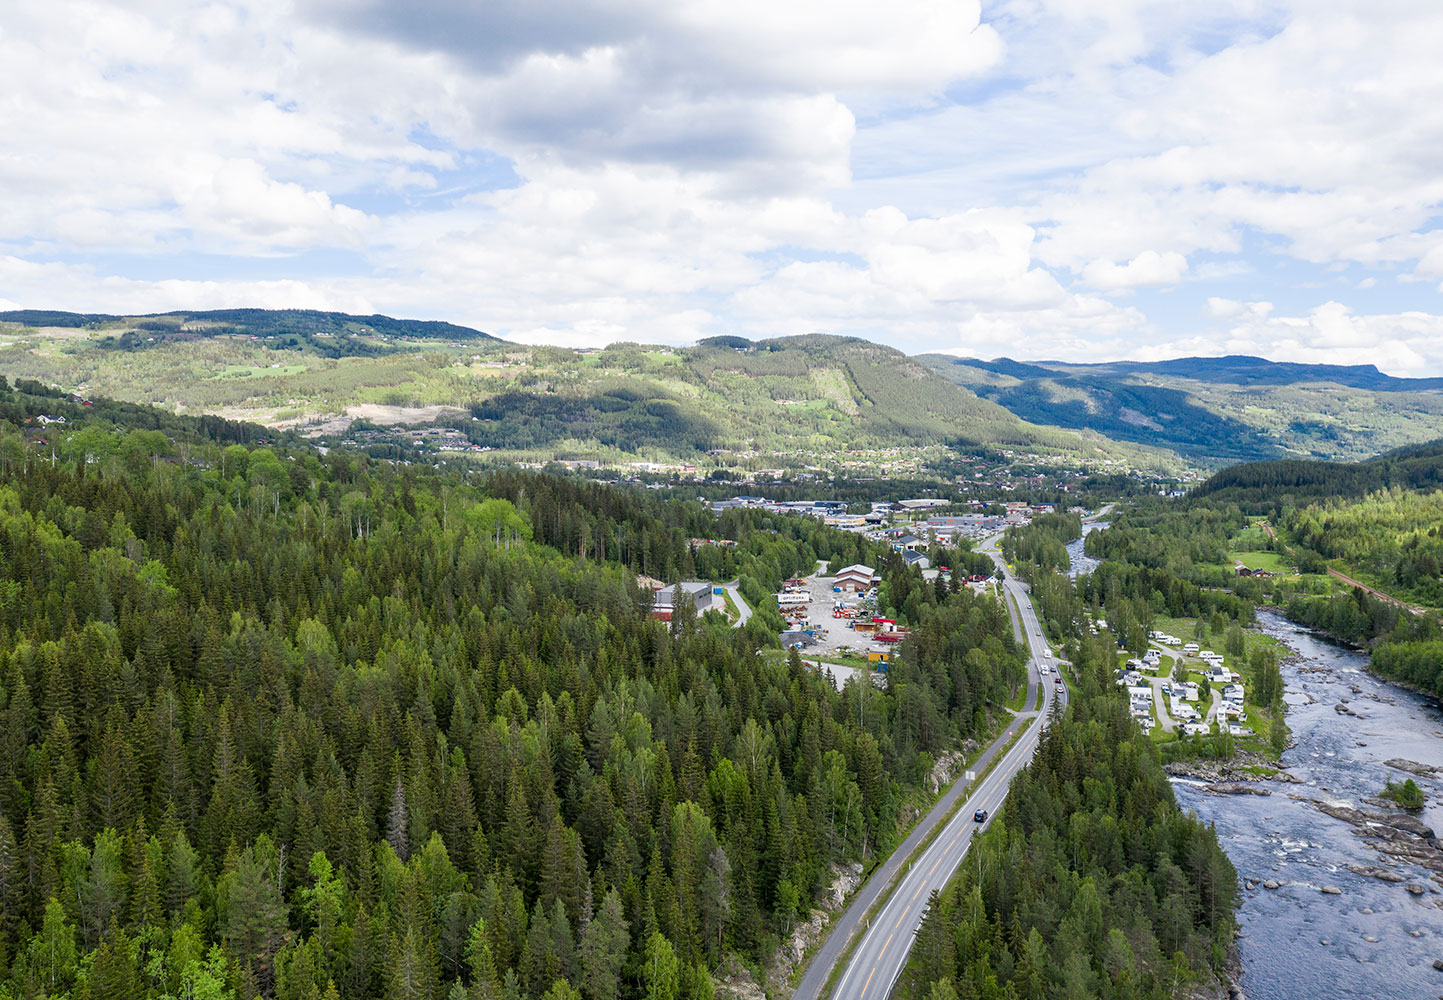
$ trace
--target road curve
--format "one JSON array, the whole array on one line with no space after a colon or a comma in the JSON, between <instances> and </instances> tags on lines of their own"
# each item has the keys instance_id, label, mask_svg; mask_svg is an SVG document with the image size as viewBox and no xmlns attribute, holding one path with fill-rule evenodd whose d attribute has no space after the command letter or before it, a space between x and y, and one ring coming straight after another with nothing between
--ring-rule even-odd
<instances>
[{"instance_id":1,"label":"road curve","mask_svg":"<svg viewBox=\"0 0 1443 1000\"><path fill-rule=\"evenodd\" d=\"M739 615L738 620L734 623L734 627L739 628L743 627L752 616L752 609L742 597L739 591L739 580L734 580L729 583L723 584L723 588L729 594L738 610Z\"/></svg>"},{"instance_id":2,"label":"road curve","mask_svg":"<svg viewBox=\"0 0 1443 1000\"><path fill-rule=\"evenodd\" d=\"M1067 692L1040 678L1038 665L1053 663L1026 587L1008 573L1002 586L1016 601L1016 608L1008 607L1029 649L1028 682L1042 688L1041 712L1023 712L973 767L981 774L1026 721L1042 716L1042 724L1031 724L987 777L976 786L959 779L875 873L856 896L813 959L794 994L794 1000L816 1000L840 954L875 901L893 881L900 868L963 793L967 800L923 853L899 879L889 899L862 930L862 936L832 995L830 1000L885 1000L901 972L932 892L945 886L964 858L975 830L986 826L973 821L976 810L986 810L990 819L1003 802L1013 776L1032 759L1055 696L1065 704ZM993 538L988 544L999 568L1007 572Z\"/></svg>"}]
</instances>

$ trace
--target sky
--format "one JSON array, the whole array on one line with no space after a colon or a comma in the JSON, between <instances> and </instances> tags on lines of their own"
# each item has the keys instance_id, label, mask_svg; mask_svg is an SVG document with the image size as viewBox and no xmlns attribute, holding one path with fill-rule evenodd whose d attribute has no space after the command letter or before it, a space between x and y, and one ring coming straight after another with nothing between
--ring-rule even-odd
<instances>
[{"instance_id":1,"label":"sky","mask_svg":"<svg viewBox=\"0 0 1443 1000\"><path fill-rule=\"evenodd\" d=\"M1443 4L1422 0L541 0L126 0L6 0L0 25L0 307L129 313L244 306L314 308L448 320L522 342L584 346L626 341L681 344L724 333L756 338L816 332L861 336L916 353L1079 361L1244 353L1291 361L1374 365L1395 375L1443 376Z\"/></svg>"}]
</instances>

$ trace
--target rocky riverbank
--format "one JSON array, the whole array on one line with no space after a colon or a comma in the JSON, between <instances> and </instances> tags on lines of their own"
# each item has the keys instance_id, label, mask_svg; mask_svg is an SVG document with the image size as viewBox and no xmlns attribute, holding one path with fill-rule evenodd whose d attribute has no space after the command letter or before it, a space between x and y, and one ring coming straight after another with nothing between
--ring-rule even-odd
<instances>
[{"instance_id":1,"label":"rocky riverbank","mask_svg":"<svg viewBox=\"0 0 1443 1000\"><path fill-rule=\"evenodd\" d=\"M1265 785L1259 790L1258 785L1264 782L1296 784L1300 781L1276 762L1255 752L1239 751L1234 757L1224 760L1198 758L1171 762L1165 765L1165 771L1172 777L1189 779L1202 783L1205 789L1215 794L1244 794L1265 795L1270 794Z\"/></svg>"}]
</instances>

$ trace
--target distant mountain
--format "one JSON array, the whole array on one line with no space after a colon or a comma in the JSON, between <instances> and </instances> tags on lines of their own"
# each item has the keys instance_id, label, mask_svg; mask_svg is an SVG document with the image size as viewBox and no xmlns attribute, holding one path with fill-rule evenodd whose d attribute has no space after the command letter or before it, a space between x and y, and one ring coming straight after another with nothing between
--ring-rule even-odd
<instances>
[{"instance_id":1,"label":"distant mountain","mask_svg":"<svg viewBox=\"0 0 1443 1000\"><path fill-rule=\"evenodd\" d=\"M360 316L343 313L292 309L274 310L246 309L187 311L137 315L90 314L43 310L17 310L0 312L0 323L14 323L25 327L87 329L102 337L107 334L117 339L117 346L131 347L167 341L238 335L292 341L286 346L316 349L331 356L346 354L348 344L355 348L354 353L370 354L377 338L459 341L498 341L495 337L476 330L441 321L403 320L381 315Z\"/></svg>"},{"instance_id":2,"label":"distant mountain","mask_svg":"<svg viewBox=\"0 0 1443 1000\"><path fill-rule=\"evenodd\" d=\"M1177 359L1154 362L1122 361L1083 365L1048 361L1024 363L1005 358L987 361L926 354L918 358L932 370L1034 423L1097 431L1115 439L1172 449L1192 460L1214 467L1240 461L1291 457L1352 460L1443 435L1443 379L1401 379L1381 373L1373 365L1340 366L1287 363L1246 356Z\"/></svg>"},{"instance_id":3,"label":"distant mountain","mask_svg":"<svg viewBox=\"0 0 1443 1000\"><path fill-rule=\"evenodd\" d=\"M1443 389L1443 378L1410 379L1386 375L1372 365L1343 366L1272 361L1254 356L1232 355L1219 357L1192 357L1150 362L1121 361L1097 365L1069 365L1054 362L1054 367L1096 370L1112 370L1119 373L1167 375L1187 379L1245 385L1295 385L1309 383L1329 383L1364 389L1393 392L1427 391Z\"/></svg>"},{"instance_id":4,"label":"distant mountain","mask_svg":"<svg viewBox=\"0 0 1443 1000\"><path fill-rule=\"evenodd\" d=\"M691 348L650 347L627 342L585 351L513 344L452 324L308 311L229 310L126 316L30 311L0 313L0 372L113 398L327 434L344 433L354 418L375 426L445 422L474 445L527 461L564 457L695 461L708 453L745 454L755 467L840 466L866 451L870 464L908 468L920 447L947 446L969 451L1000 449L1066 458L1069 465L1102 461L1176 470L1177 457L1092 433L1033 425L895 350L854 338L811 336L761 340L718 336Z\"/></svg>"},{"instance_id":5,"label":"distant mountain","mask_svg":"<svg viewBox=\"0 0 1443 1000\"><path fill-rule=\"evenodd\" d=\"M589 441L634 452L661 446L673 455L718 450L840 457L846 452L904 449L935 445L1006 449L1068 455L1081 460L1129 458L1154 466L1167 463L1166 457L1121 446L1100 436L1031 425L1008 410L938 376L897 350L858 339L815 335L752 342L736 337L715 338L692 348L650 348L628 343L580 354L552 349L532 350L528 377L472 406L474 415L492 424L482 444L543 449L567 441Z\"/></svg>"}]
</instances>

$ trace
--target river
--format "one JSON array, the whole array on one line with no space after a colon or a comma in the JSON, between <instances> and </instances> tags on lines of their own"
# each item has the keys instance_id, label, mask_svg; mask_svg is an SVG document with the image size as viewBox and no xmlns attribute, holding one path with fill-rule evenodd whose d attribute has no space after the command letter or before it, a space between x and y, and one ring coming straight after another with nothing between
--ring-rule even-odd
<instances>
[{"instance_id":1,"label":"river","mask_svg":"<svg viewBox=\"0 0 1443 1000\"><path fill-rule=\"evenodd\" d=\"M1084 551L1084 538L1093 531L1106 528L1110 522L1084 522L1082 529L1082 536L1068 544L1067 549L1070 562L1068 572L1069 578L1075 578L1079 575L1089 573L1098 565L1099 560L1086 555Z\"/></svg>"},{"instance_id":2,"label":"river","mask_svg":"<svg viewBox=\"0 0 1443 1000\"><path fill-rule=\"evenodd\" d=\"M1299 655L1283 669L1294 745L1284 754L1284 764L1303 784L1268 783L1272 796L1213 796L1186 780L1173 782L1180 804L1214 825L1241 878L1285 883L1278 889L1243 890L1238 918L1243 935L1238 942L1244 970L1240 984L1251 1000L1284 1000L1439 996L1443 991L1443 974L1431 964L1443 956L1443 892L1425 868L1382 856L1362 843L1351 825L1290 797L1290 793L1366 809L1365 797L1376 795L1386 781L1410 777L1382 763L1395 757L1443 768L1443 715L1436 702L1377 680L1365 671L1366 655L1323 639L1276 615L1259 612L1261 630L1280 638ZM1422 896L1411 896L1404 886L1353 873L1346 864L1386 866L1427 889ZM1430 798L1422 819L1435 830L1443 828L1443 784L1431 778L1414 777ZM1344 700L1360 717L1341 716L1334 707ZM1324 884L1342 889L1340 896L1321 893Z\"/></svg>"}]
</instances>

